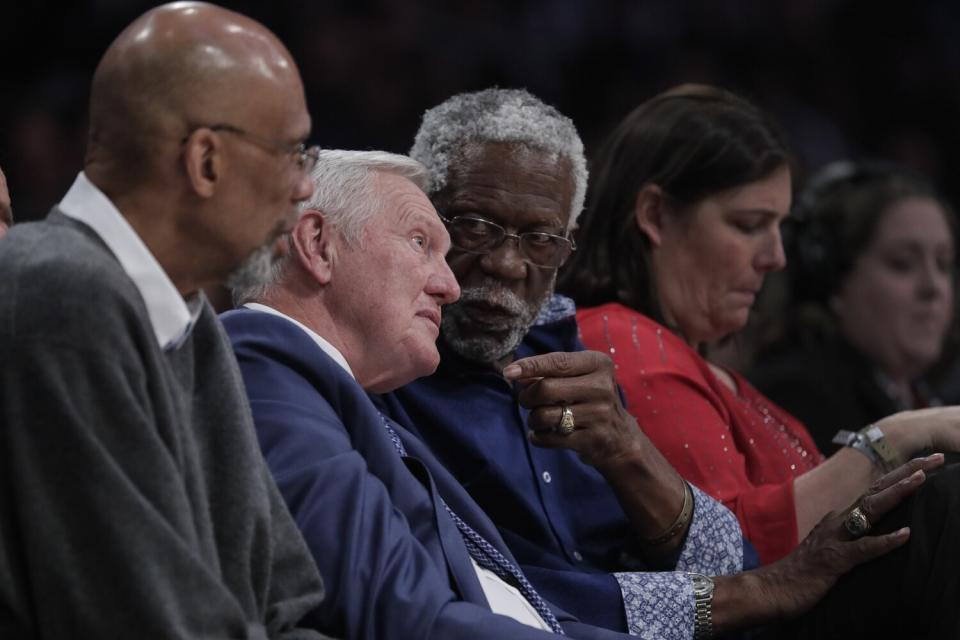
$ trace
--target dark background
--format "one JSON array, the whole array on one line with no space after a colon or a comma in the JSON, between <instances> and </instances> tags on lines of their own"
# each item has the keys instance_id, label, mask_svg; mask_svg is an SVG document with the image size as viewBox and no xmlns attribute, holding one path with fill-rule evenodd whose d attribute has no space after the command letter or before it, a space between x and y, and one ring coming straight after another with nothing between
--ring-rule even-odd
<instances>
[{"instance_id":1,"label":"dark background","mask_svg":"<svg viewBox=\"0 0 960 640\"><path fill-rule=\"evenodd\" d=\"M316 0L309 2L232 2L224 3L263 22L285 41L300 65L314 122L314 142L327 147L408 150L422 112L454 93L491 86L525 87L575 120L591 155L601 137L629 110L658 91L683 81L707 81L739 91L776 115L788 131L804 168L811 169L837 158L879 156L902 161L930 174L955 202L960 194L954 171L960 135L960 3L954 0L890 3L855 0L512 0L508 1ZM0 166L7 172L17 220L40 217L60 198L81 166L89 81L99 56L117 33L154 2L96 0L67 4L42 1L4 2L0 12L0 42L3 64L0 107Z\"/></svg>"}]
</instances>

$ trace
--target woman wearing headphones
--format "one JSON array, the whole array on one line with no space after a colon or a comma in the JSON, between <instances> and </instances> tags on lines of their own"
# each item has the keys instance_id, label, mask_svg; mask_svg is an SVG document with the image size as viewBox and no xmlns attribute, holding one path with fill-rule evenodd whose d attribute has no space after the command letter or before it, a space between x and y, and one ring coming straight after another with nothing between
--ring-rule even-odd
<instances>
[{"instance_id":1,"label":"woman wearing headphones","mask_svg":"<svg viewBox=\"0 0 960 640\"><path fill-rule=\"evenodd\" d=\"M858 163L842 162L827 166L812 178L793 208L787 241L787 295L782 315L786 327L782 339L761 356L750 379L769 397L804 422L821 451L832 451L837 447L832 442L838 429L854 429L899 411L939 404L923 375L939 358L952 321L954 297L955 220L951 211L925 178L904 168L879 162Z\"/></svg>"}]
</instances>

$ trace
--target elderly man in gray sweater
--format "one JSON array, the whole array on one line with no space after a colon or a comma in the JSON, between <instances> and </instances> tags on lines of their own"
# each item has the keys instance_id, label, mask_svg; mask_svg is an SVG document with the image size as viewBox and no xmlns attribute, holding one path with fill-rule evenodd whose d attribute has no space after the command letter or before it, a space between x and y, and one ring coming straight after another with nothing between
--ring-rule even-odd
<instances>
[{"instance_id":1,"label":"elderly man in gray sweater","mask_svg":"<svg viewBox=\"0 0 960 640\"><path fill-rule=\"evenodd\" d=\"M240 378L229 345L200 288L223 280L249 255L287 229L298 203L313 192L308 173L316 152L301 145L311 127L298 70L283 45L261 25L240 15L203 3L178 3L153 9L130 25L110 46L95 72L90 103L90 140L83 172L44 223L18 225L0 244L0 628L2 638L318 638L319 633L303 627L302 618L323 600L318 572L260 456Z\"/></svg>"}]
</instances>

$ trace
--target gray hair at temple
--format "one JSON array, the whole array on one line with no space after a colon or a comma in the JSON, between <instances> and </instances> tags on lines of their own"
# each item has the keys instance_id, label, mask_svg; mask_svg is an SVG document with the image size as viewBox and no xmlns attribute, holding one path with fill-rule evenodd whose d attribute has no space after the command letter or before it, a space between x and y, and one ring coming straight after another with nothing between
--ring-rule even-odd
<instances>
[{"instance_id":1,"label":"gray hair at temple","mask_svg":"<svg viewBox=\"0 0 960 640\"><path fill-rule=\"evenodd\" d=\"M379 151L320 150L318 161L310 173L315 189L312 197L298 205L300 215L309 210L321 211L326 222L339 232L347 243L355 246L361 243L364 230L369 221L388 206L379 190L374 186L378 173L394 174L412 181L420 190L425 190L429 176L423 165L407 156ZM227 282L236 306L261 299L281 278L292 259L292 252L288 251L280 258L275 258L273 246L260 248L230 276Z\"/></svg>"},{"instance_id":2,"label":"gray hair at temple","mask_svg":"<svg viewBox=\"0 0 960 640\"><path fill-rule=\"evenodd\" d=\"M439 105L426 111L409 155L423 164L429 172L430 182L426 191L431 197L446 186L452 165L467 158L471 146L492 142L517 143L529 148L545 152L553 159L566 158L571 162L575 188L568 225L568 229L573 227L582 210L587 186L587 168L582 141L572 121L553 107L544 103L525 90L492 88L481 91L455 95Z\"/></svg>"}]
</instances>

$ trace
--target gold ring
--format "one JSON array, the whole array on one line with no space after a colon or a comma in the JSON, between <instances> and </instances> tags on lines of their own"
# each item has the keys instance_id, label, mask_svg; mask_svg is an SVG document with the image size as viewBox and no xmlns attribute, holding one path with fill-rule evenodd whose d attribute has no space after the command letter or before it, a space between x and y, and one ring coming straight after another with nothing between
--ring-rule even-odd
<instances>
[{"instance_id":1,"label":"gold ring","mask_svg":"<svg viewBox=\"0 0 960 640\"><path fill-rule=\"evenodd\" d=\"M844 525L847 531L855 538L861 537L870 531L871 527L871 523L859 505L850 511L844 521Z\"/></svg>"},{"instance_id":2,"label":"gold ring","mask_svg":"<svg viewBox=\"0 0 960 640\"><path fill-rule=\"evenodd\" d=\"M567 405L562 405L562 412L560 420L556 430L560 435L567 436L574 432L575 428L575 422L572 410Z\"/></svg>"}]
</instances>

